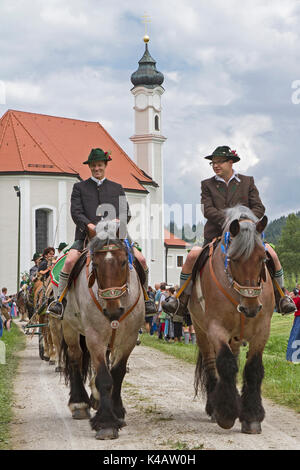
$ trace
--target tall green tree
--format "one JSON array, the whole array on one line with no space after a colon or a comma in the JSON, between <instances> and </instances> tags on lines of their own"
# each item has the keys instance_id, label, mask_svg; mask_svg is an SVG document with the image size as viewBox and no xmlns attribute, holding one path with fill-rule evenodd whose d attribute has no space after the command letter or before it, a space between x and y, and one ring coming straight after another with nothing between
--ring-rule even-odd
<instances>
[{"instance_id":1,"label":"tall green tree","mask_svg":"<svg viewBox=\"0 0 300 470\"><path fill-rule=\"evenodd\" d=\"M295 214L293 213L288 215L285 227L283 227L281 236L277 245L276 246L276 251L278 255L284 270L286 274L290 276L295 275L299 280L300 276L300 218Z\"/></svg>"}]
</instances>

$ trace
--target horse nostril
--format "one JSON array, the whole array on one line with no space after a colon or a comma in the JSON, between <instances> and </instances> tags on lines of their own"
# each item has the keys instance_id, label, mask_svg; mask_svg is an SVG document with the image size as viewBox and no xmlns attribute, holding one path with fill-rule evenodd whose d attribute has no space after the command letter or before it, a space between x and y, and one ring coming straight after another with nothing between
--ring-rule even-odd
<instances>
[{"instance_id":1,"label":"horse nostril","mask_svg":"<svg viewBox=\"0 0 300 470\"><path fill-rule=\"evenodd\" d=\"M240 313L245 313L245 309L240 303L237 307L237 311Z\"/></svg>"},{"instance_id":2,"label":"horse nostril","mask_svg":"<svg viewBox=\"0 0 300 470\"><path fill-rule=\"evenodd\" d=\"M260 312L262 308L262 305L259 305L258 310L258 312Z\"/></svg>"}]
</instances>

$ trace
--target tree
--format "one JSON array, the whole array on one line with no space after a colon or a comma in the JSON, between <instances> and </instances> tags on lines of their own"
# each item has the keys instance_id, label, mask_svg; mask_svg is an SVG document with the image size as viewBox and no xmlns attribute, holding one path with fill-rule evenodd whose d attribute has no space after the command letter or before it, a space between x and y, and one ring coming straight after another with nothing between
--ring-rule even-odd
<instances>
[{"instance_id":1,"label":"tree","mask_svg":"<svg viewBox=\"0 0 300 470\"><path fill-rule=\"evenodd\" d=\"M282 265L285 273L292 277L294 274L299 280L300 268L300 218L296 214L292 213L287 218L286 225L283 227L281 237L276 247L276 251L278 255Z\"/></svg>"}]
</instances>

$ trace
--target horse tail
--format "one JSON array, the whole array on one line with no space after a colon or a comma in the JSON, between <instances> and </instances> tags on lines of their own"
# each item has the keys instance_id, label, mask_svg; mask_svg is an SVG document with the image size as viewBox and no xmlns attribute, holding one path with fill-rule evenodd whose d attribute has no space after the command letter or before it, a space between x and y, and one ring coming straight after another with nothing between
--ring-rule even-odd
<instances>
[{"instance_id":1,"label":"horse tail","mask_svg":"<svg viewBox=\"0 0 300 470\"><path fill-rule=\"evenodd\" d=\"M91 376L91 359L89 351L86 344L85 336L81 335L80 336L80 344L83 356L82 357L82 375L83 383L85 383L87 378L87 377Z\"/></svg>"},{"instance_id":2,"label":"horse tail","mask_svg":"<svg viewBox=\"0 0 300 470\"><path fill-rule=\"evenodd\" d=\"M69 384L70 374L70 367L69 360L67 352L68 346L63 336L62 339L60 347L59 359L59 363L64 364L64 366L61 370L61 375L63 375L65 380L65 384L67 385Z\"/></svg>"},{"instance_id":3,"label":"horse tail","mask_svg":"<svg viewBox=\"0 0 300 470\"><path fill-rule=\"evenodd\" d=\"M203 356L199 348L198 352L198 355L196 365L194 379L194 385L195 397L198 397L199 385L202 393L205 387L204 375L203 360Z\"/></svg>"},{"instance_id":4,"label":"horse tail","mask_svg":"<svg viewBox=\"0 0 300 470\"><path fill-rule=\"evenodd\" d=\"M87 377L91 375L91 360L89 351L86 345L85 337L82 335L80 335L80 345L82 352L82 367L81 372L83 383L87 382L86 381ZM68 385L71 378L71 366L70 361L68 355L68 346L63 336L61 343L59 362L65 365L64 366L62 373L64 377L66 386Z\"/></svg>"}]
</instances>

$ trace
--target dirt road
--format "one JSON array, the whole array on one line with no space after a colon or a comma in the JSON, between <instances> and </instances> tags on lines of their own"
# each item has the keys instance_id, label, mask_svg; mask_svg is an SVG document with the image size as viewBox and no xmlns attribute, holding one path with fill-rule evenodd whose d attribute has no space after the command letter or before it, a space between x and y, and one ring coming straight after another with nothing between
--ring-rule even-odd
<instances>
[{"instance_id":1,"label":"dirt road","mask_svg":"<svg viewBox=\"0 0 300 470\"><path fill-rule=\"evenodd\" d=\"M195 449L251 449L255 450L264 449L300 449L300 415L264 400L266 417L262 425L262 435L253 435L241 434L239 421L231 430L223 430L216 424L211 423L204 410L204 403L198 398L194 401L193 384L194 366L185 363L165 355L159 351L140 346L135 348L129 362L130 369L124 380L123 399L127 412L126 418L127 426L121 430L119 439L111 441L97 441L88 421L73 421L67 406L68 398L68 390L63 381L49 364L40 360L38 355L37 336L31 340L27 336L27 348L22 353L22 360L15 383L14 420L11 426L13 438L13 449L58 449L128 450Z\"/></svg>"}]
</instances>

